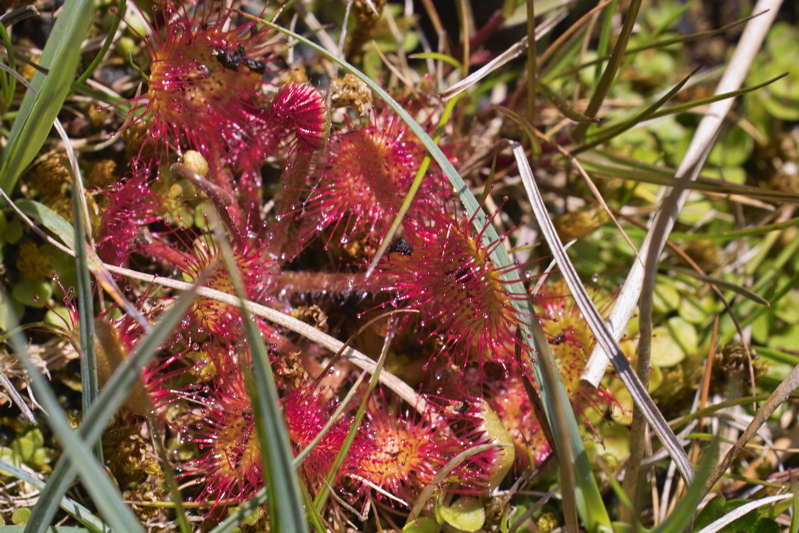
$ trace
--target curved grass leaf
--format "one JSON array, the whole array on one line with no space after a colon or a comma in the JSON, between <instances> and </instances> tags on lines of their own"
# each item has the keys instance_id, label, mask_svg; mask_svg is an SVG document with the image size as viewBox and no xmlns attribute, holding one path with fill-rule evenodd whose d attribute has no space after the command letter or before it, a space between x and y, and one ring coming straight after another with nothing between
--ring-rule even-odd
<instances>
[{"instance_id":1,"label":"curved grass leaf","mask_svg":"<svg viewBox=\"0 0 799 533\"><path fill-rule=\"evenodd\" d=\"M94 320L94 306L91 282L85 243L86 239L83 205L81 201L83 197L80 190L74 190L72 195L73 213L74 242L81 245L74 247L77 279L77 300L80 311L79 316L81 359L82 410L84 417L89 413L99 391L96 356L94 346L95 339ZM97 446L98 456L102 461L102 444L98 442ZM76 181L81 179L71 172Z\"/></svg>"},{"instance_id":2,"label":"curved grass leaf","mask_svg":"<svg viewBox=\"0 0 799 533\"><path fill-rule=\"evenodd\" d=\"M539 81L536 86L544 96L566 117L577 123L598 123L599 119L584 115L574 110L565 99L552 89L546 84Z\"/></svg>"},{"instance_id":3,"label":"curved grass leaf","mask_svg":"<svg viewBox=\"0 0 799 533\"><path fill-rule=\"evenodd\" d=\"M28 91L25 96L9 135L8 142L0 160L0 188L10 194L23 170L29 165L39 151L47 137L70 89L81 55L77 52L90 27L95 8L94 2L82 0L67 0L61 10L46 44L39 64L50 72L46 75L37 71L32 80L33 89Z\"/></svg>"},{"instance_id":4,"label":"curved grass leaf","mask_svg":"<svg viewBox=\"0 0 799 533\"><path fill-rule=\"evenodd\" d=\"M704 489L705 481L709 476L712 465L710 457L715 456L715 453L709 453L707 458L701 464L694 482L690 484L687 493L674 509L667 519L650 533L682 533L689 531L698 507L704 498ZM718 445L714 443L713 447L717 450Z\"/></svg>"},{"instance_id":5,"label":"curved grass leaf","mask_svg":"<svg viewBox=\"0 0 799 533\"><path fill-rule=\"evenodd\" d=\"M680 91L690 78L696 74L704 65L700 65L690 73L658 100L646 108L642 110L632 118L614 126L595 138L590 142L574 148L570 151L573 155L604 143L630 129L653 116L657 110L661 107Z\"/></svg>"},{"instance_id":6,"label":"curved grass leaf","mask_svg":"<svg viewBox=\"0 0 799 533\"><path fill-rule=\"evenodd\" d=\"M750 300L760 305L770 306L769 302L752 291L735 283L724 280L713 276L700 274L690 269L679 267L671 267L670 270L676 271L694 279L725 288Z\"/></svg>"},{"instance_id":7,"label":"curved grass leaf","mask_svg":"<svg viewBox=\"0 0 799 533\"><path fill-rule=\"evenodd\" d=\"M716 533L720 531L726 526L732 523L750 512L763 506L793 498L794 494L790 493L762 498L742 505L727 513L725 515L699 531L698 533Z\"/></svg>"},{"instance_id":8,"label":"curved grass leaf","mask_svg":"<svg viewBox=\"0 0 799 533\"><path fill-rule=\"evenodd\" d=\"M634 27L641 4L641 0L631 0L622 28L610 57L607 65L599 81L584 113L588 117L594 117L605 99L609 93L621 65L624 59L627 46ZM573 137L579 140L583 138L588 127L588 123L581 123L574 130Z\"/></svg>"}]
</instances>

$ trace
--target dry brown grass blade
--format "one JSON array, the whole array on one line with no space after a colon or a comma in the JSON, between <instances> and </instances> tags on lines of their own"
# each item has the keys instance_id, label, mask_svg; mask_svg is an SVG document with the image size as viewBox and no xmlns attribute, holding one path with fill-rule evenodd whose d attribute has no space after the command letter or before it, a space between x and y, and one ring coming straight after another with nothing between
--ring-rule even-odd
<instances>
[{"instance_id":1,"label":"dry brown grass blade","mask_svg":"<svg viewBox=\"0 0 799 533\"><path fill-rule=\"evenodd\" d=\"M683 182L684 186L672 188L641 248L637 259L633 264L609 318L610 328L615 340L619 339L633 313L641 293L644 276L644 265L652 250L652 258L659 257L675 219L687 199L690 185L697 179L702 165L716 137L723 120L733 103L732 99L716 102L710 105L693 138L689 150L675 175L676 180ZM740 87L757 52L781 5L781 0L760 0L754 9L754 12L769 11L763 15L750 20L747 25L727 69L716 90L717 94L731 91ZM586 368L581 377L581 383L597 388L607 366L607 357L598 344L592 353ZM659 228L659 238L654 244L655 228Z\"/></svg>"}]
</instances>

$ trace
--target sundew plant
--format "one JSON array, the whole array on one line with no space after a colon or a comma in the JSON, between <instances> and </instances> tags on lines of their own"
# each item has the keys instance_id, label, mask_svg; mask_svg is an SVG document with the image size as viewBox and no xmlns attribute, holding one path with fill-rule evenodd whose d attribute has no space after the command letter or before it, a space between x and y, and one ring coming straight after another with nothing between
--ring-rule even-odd
<instances>
[{"instance_id":1,"label":"sundew plant","mask_svg":"<svg viewBox=\"0 0 799 533\"><path fill-rule=\"evenodd\" d=\"M796 183L799 33L795 10L774 0L721 6L708 2L446 2L194 0L49 1L0 3L5 57L0 79L2 94L0 353L0 523L30 531L401 531L405 533L545 531L799 531L799 492L794 478L799 321L794 302L797 289Z\"/></svg>"}]
</instances>

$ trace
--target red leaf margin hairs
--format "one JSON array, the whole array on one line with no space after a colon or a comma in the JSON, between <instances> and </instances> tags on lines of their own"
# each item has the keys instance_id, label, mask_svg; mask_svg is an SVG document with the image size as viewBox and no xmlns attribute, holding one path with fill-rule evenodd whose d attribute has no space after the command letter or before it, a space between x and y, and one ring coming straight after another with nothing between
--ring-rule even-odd
<instances>
[{"instance_id":1,"label":"red leaf margin hairs","mask_svg":"<svg viewBox=\"0 0 799 533\"><path fill-rule=\"evenodd\" d=\"M425 154L425 148L417 141L408 127L394 112L387 108L378 114L374 110L368 115L366 124L357 124L347 116L345 128L331 135L324 156L324 162L318 172L318 181L310 190L309 198L300 206L295 206L294 212L315 221L314 230L331 227L331 236L340 230L342 244L354 238L382 235L396 216L415 177ZM437 199L448 193L439 169L433 165L429 170L416 197L412 211L432 199ZM300 235L304 239L309 239L309 235Z\"/></svg>"},{"instance_id":2,"label":"red leaf margin hairs","mask_svg":"<svg viewBox=\"0 0 799 533\"><path fill-rule=\"evenodd\" d=\"M148 184L148 171L137 158L131 163L132 175L102 193L108 197L110 203L102 210L97 243L97 253L102 260L116 266L121 266L126 263L142 227L160 219L158 214L160 203L157 195L153 192Z\"/></svg>"},{"instance_id":3,"label":"red leaf margin hairs","mask_svg":"<svg viewBox=\"0 0 799 533\"><path fill-rule=\"evenodd\" d=\"M592 388L584 387L578 382L596 341L594 336L575 301L570 295L564 279L552 281L548 279L544 286L543 294L536 298L536 305L541 311L541 327L549 339L550 348L565 388L573 406L580 412L584 414L587 409L602 411L602 405L618 404L615 398L608 388ZM605 300L600 307L601 313L610 309L611 300Z\"/></svg>"},{"instance_id":4,"label":"red leaf margin hairs","mask_svg":"<svg viewBox=\"0 0 799 533\"><path fill-rule=\"evenodd\" d=\"M528 293L516 293L510 289L510 283L527 281L516 274L524 265L513 264L503 268L496 267L490 259L491 254L512 229L505 233L495 242L485 243L484 230L478 233L473 226L473 218L459 213L453 202L442 202L438 210L425 210L426 216L408 220L405 225L405 252L392 253L381 262L381 270L395 277L395 284L387 289L396 292L393 306L420 310L420 327L429 327L430 337L437 337L441 344L434 356L446 355L453 363L463 368L473 354L480 365L494 361L506 366L515 364L515 348L526 350L526 345L517 336L518 326L532 318L520 313L513 304L515 300L530 300Z\"/></svg>"},{"instance_id":5,"label":"red leaf margin hairs","mask_svg":"<svg viewBox=\"0 0 799 533\"><path fill-rule=\"evenodd\" d=\"M214 236L210 234L202 234L193 239L191 243L186 245L186 251L181 251L161 238L155 238L150 244L142 245L142 249L154 258L166 261L182 272L192 281L198 279L202 272L216 263L204 286L235 296L233 280L222 257L222 249ZM235 239L231 244L232 258L238 269L248 299L262 304L274 291L274 262L265 259L268 242L264 239L246 237L242 240ZM225 341L230 341L240 338L243 332L239 308L208 297L199 296L194 300L190 312L191 318L197 328L197 334L207 333L218 336Z\"/></svg>"},{"instance_id":6,"label":"red leaf margin hairs","mask_svg":"<svg viewBox=\"0 0 799 533\"><path fill-rule=\"evenodd\" d=\"M266 101L260 90L261 78L272 55L268 37L272 30L258 28L253 22L235 26L233 21L238 11L225 7L222 2L212 1L199 8L199 13L178 12L169 0L158 0L153 6L154 18L163 17L164 30L162 35L157 21L151 24L151 31L142 39L152 58L147 93L135 99L131 114L151 117L148 143L156 142L160 151L172 149L195 149L207 157L226 153L229 145L249 132L252 124L262 121L262 108Z\"/></svg>"}]
</instances>

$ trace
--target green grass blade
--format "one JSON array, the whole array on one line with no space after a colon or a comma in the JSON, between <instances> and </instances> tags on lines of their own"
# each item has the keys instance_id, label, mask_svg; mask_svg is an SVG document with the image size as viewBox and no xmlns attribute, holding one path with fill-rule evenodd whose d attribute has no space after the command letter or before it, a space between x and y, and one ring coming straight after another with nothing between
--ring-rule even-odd
<instances>
[{"instance_id":1,"label":"green grass blade","mask_svg":"<svg viewBox=\"0 0 799 533\"><path fill-rule=\"evenodd\" d=\"M189 307L194 295L193 291L188 291L182 295L145 337L141 339L130 356L117 370L100 393L94 408L80 427L79 433L85 442L93 442L101 437L108 422L127 398L128 392L144 367L152 358L173 329L177 326ZM61 497L71 485L76 472L68 456L62 456L56 465L35 507L28 523L31 533L42 532L54 515ZM205 277L201 276L199 281L204 282Z\"/></svg>"},{"instance_id":2,"label":"green grass blade","mask_svg":"<svg viewBox=\"0 0 799 533\"><path fill-rule=\"evenodd\" d=\"M119 4L116 9L116 15L113 19L106 38L102 46L98 52L95 58L82 75L77 79L75 83L81 85L85 83L91 76L103 60L106 54L110 48L114 40L118 28L122 19L120 18L125 14L126 4L126 0L120 0Z\"/></svg>"},{"instance_id":3,"label":"green grass blade","mask_svg":"<svg viewBox=\"0 0 799 533\"><path fill-rule=\"evenodd\" d=\"M601 57L606 57L610 44L611 34L613 22L613 16L617 8L618 0L614 0L602 13L602 20L599 41L597 47L597 54ZM602 73L602 62L604 59L596 63L594 75L594 89L598 86Z\"/></svg>"},{"instance_id":4,"label":"green grass blade","mask_svg":"<svg viewBox=\"0 0 799 533\"><path fill-rule=\"evenodd\" d=\"M96 356L94 346L95 339L94 322L94 306L90 274L88 267L85 242L86 237L85 233L83 212L79 190L73 190L72 198L73 206L73 213L74 243L81 243L74 248L77 277L77 300L80 311L79 316L81 361L82 408L84 416L89 413L99 391L99 384L97 372ZM98 442L98 457L102 458L102 446Z\"/></svg>"},{"instance_id":5,"label":"green grass blade","mask_svg":"<svg viewBox=\"0 0 799 533\"><path fill-rule=\"evenodd\" d=\"M708 275L701 275L693 270L681 267L671 267L670 270L680 273L694 279L728 289L731 291L744 297L759 305L770 306L769 302L752 291L735 283L712 276Z\"/></svg>"},{"instance_id":6,"label":"green grass blade","mask_svg":"<svg viewBox=\"0 0 799 533\"><path fill-rule=\"evenodd\" d=\"M242 302L241 309L252 360L252 374L247 376L248 387L255 416L263 466L263 474L268 497L270 531L277 533L283 532L298 533L308 532L308 524L303 507L299 478L293 463L294 458L268 354L260 332L251 316L243 305L246 295L238 269L233 259L233 254L227 241L218 232L217 237L221 247L225 265L231 277L238 296Z\"/></svg>"},{"instance_id":7,"label":"green grass blade","mask_svg":"<svg viewBox=\"0 0 799 533\"><path fill-rule=\"evenodd\" d=\"M2 111L5 112L11 103L16 89L16 78L9 73L3 72L3 106ZM9 70L16 71L16 65L13 47L9 34L4 24L0 24L0 36L7 51L8 61Z\"/></svg>"},{"instance_id":8,"label":"green grass blade","mask_svg":"<svg viewBox=\"0 0 799 533\"><path fill-rule=\"evenodd\" d=\"M699 99L662 109L657 109L675 94L697 71L695 70L677 86L670 91L666 96L634 117L619 123L610 123L606 126L597 129L592 133L600 135L588 143L578 147L571 151L574 154L581 152L605 142L611 138L620 134L644 120L653 119L685 112L693 108L730 98L732 98L752 92L767 86L787 76L788 72L759 84L713 96Z\"/></svg>"},{"instance_id":9,"label":"green grass blade","mask_svg":"<svg viewBox=\"0 0 799 533\"><path fill-rule=\"evenodd\" d=\"M709 457L717 455L714 453L709 453L708 458L703 461L698 471L695 479L688 489L687 493L674 509L667 519L650 533L683 533L687 530L690 531L690 526L696 513L697 508L700 504L705 494L704 487L705 481L710 474L712 467L712 461ZM713 447L717 450L718 446L716 443Z\"/></svg>"},{"instance_id":10,"label":"green grass blade","mask_svg":"<svg viewBox=\"0 0 799 533\"><path fill-rule=\"evenodd\" d=\"M265 487L258 491L251 499L241 505L224 520L209 533L233 533L239 530L239 525L249 516L268 500L267 488Z\"/></svg>"},{"instance_id":11,"label":"green grass blade","mask_svg":"<svg viewBox=\"0 0 799 533\"><path fill-rule=\"evenodd\" d=\"M37 71L32 80L32 85L35 91L29 90L26 94L10 133L7 144L0 160L0 188L10 194L23 170L32 162L48 135L68 93L81 57L78 52L91 24L95 8L94 2L83 0L67 0L64 5L48 39L39 64L50 71L45 75Z\"/></svg>"},{"instance_id":12,"label":"green grass blade","mask_svg":"<svg viewBox=\"0 0 799 533\"><path fill-rule=\"evenodd\" d=\"M642 122L652 117L658 109L659 109L678 93L689 80L693 76L704 66L702 64L690 73L671 89L662 97L652 104L641 111L632 118L611 128L588 143L582 145L570 151L573 155L604 143L630 129Z\"/></svg>"},{"instance_id":13,"label":"green grass blade","mask_svg":"<svg viewBox=\"0 0 799 533\"><path fill-rule=\"evenodd\" d=\"M621 65L625 57L625 53L641 4L641 0L632 0L630 4L619 36L607 65L584 113L588 117L594 117L605 99L609 93ZM573 137L578 140L582 139L589 124L581 123L574 130Z\"/></svg>"},{"instance_id":14,"label":"green grass blade","mask_svg":"<svg viewBox=\"0 0 799 533\"><path fill-rule=\"evenodd\" d=\"M31 200L17 200L15 204L21 211L44 226L52 232L71 250L75 249L75 242L73 226L60 215L53 211L48 207L38 202Z\"/></svg>"},{"instance_id":15,"label":"green grass blade","mask_svg":"<svg viewBox=\"0 0 799 533\"><path fill-rule=\"evenodd\" d=\"M57 526L51 526L46 529L46 533L84 533L90 530L79 527ZM25 528L28 526L3 526L3 533L25 533Z\"/></svg>"}]
</instances>

